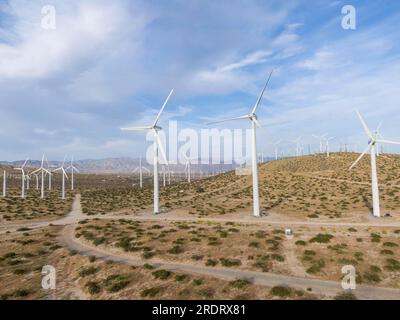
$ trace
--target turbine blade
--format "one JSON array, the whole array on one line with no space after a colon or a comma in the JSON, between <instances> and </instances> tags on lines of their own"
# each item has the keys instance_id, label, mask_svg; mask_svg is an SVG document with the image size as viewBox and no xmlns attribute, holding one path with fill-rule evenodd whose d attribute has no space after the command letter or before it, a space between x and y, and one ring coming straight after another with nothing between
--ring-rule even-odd
<instances>
[{"instance_id":1,"label":"turbine blade","mask_svg":"<svg viewBox=\"0 0 400 320\"><path fill-rule=\"evenodd\" d=\"M35 170L30 173L31 174L35 174L41 170L40 168L39 168Z\"/></svg>"},{"instance_id":2,"label":"turbine blade","mask_svg":"<svg viewBox=\"0 0 400 320\"><path fill-rule=\"evenodd\" d=\"M165 107L174 91L174 89L172 89L169 94L161 108L153 124L153 127L157 125L159 119Z\"/></svg>"},{"instance_id":3,"label":"turbine blade","mask_svg":"<svg viewBox=\"0 0 400 320\"><path fill-rule=\"evenodd\" d=\"M246 119L250 118L249 117L248 115L246 115L242 116L233 118L220 120L218 121L208 122L207 125L214 124L216 124L226 122L237 120Z\"/></svg>"},{"instance_id":4,"label":"turbine blade","mask_svg":"<svg viewBox=\"0 0 400 320\"><path fill-rule=\"evenodd\" d=\"M367 136L372 140L374 140L374 138L368 127L365 122L359 111L356 109L357 114L361 122L365 132L366 132Z\"/></svg>"},{"instance_id":5,"label":"turbine blade","mask_svg":"<svg viewBox=\"0 0 400 320\"><path fill-rule=\"evenodd\" d=\"M139 171L139 167L135 168L131 173L135 173L138 169Z\"/></svg>"},{"instance_id":6,"label":"turbine blade","mask_svg":"<svg viewBox=\"0 0 400 320\"><path fill-rule=\"evenodd\" d=\"M143 131L148 130L153 128L151 126L147 126L145 127L126 127L120 128L120 130L125 131Z\"/></svg>"},{"instance_id":7,"label":"turbine blade","mask_svg":"<svg viewBox=\"0 0 400 320\"><path fill-rule=\"evenodd\" d=\"M142 169L148 172L149 174L150 172L151 171L147 168L145 167L142 167Z\"/></svg>"},{"instance_id":8,"label":"turbine blade","mask_svg":"<svg viewBox=\"0 0 400 320\"><path fill-rule=\"evenodd\" d=\"M23 163L22 168L24 168L26 164L29 159L30 158L26 158L25 162Z\"/></svg>"},{"instance_id":9,"label":"turbine blade","mask_svg":"<svg viewBox=\"0 0 400 320\"><path fill-rule=\"evenodd\" d=\"M382 125L383 121L381 120L378 125L376 129L376 133L380 134L379 133L380 129Z\"/></svg>"},{"instance_id":10,"label":"turbine blade","mask_svg":"<svg viewBox=\"0 0 400 320\"><path fill-rule=\"evenodd\" d=\"M373 142L370 142L367 147L363 152L351 166L349 169L349 170L353 170L352 169L365 155L370 149L372 145Z\"/></svg>"},{"instance_id":11,"label":"turbine blade","mask_svg":"<svg viewBox=\"0 0 400 320\"><path fill-rule=\"evenodd\" d=\"M274 70L273 69L270 73L265 85L259 96L257 101L251 113L254 114L260 103L265 91L267 87L271 77Z\"/></svg>"},{"instance_id":12,"label":"turbine blade","mask_svg":"<svg viewBox=\"0 0 400 320\"><path fill-rule=\"evenodd\" d=\"M378 139L380 140L375 141L379 143L390 144L400 145L400 142L388 140L382 139Z\"/></svg>"}]
</instances>

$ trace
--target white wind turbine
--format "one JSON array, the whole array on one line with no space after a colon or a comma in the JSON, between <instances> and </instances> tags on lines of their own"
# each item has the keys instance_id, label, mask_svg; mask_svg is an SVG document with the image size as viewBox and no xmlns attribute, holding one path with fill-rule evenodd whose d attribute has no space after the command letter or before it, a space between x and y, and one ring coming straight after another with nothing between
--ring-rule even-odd
<instances>
[{"instance_id":1,"label":"white wind turbine","mask_svg":"<svg viewBox=\"0 0 400 320\"><path fill-rule=\"evenodd\" d=\"M249 114L242 116L234 118L210 123L218 123L235 120L245 119L249 119L252 124L252 175L253 197L253 216L258 217L260 216L259 194L258 179L257 157L256 142L256 127L260 126L257 119L256 111L260 103L268 84L273 72L272 70L267 80L265 85L260 94L257 100L255 105Z\"/></svg>"},{"instance_id":2,"label":"white wind turbine","mask_svg":"<svg viewBox=\"0 0 400 320\"><path fill-rule=\"evenodd\" d=\"M328 158L330 155L329 142L334 139L337 138L333 136L328 138L324 137L323 139L325 140L326 154Z\"/></svg>"},{"instance_id":3,"label":"white wind turbine","mask_svg":"<svg viewBox=\"0 0 400 320\"><path fill-rule=\"evenodd\" d=\"M73 165L73 161L74 157L72 154L71 159L71 161L69 166L65 169L71 171L71 190L74 190L74 172L80 173L79 172L79 170Z\"/></svg>"},{"instance_id":4,"label":"white wind turbine","mask_svg":"<svg viewBox=\"0 0 400 320\"><path fill-rule=\"evenodd\" d=\"M61 166L60 167L55 169L53 172L61 171L62 177L62 199L65 199L65 179L68 179L68 177L64 168L65 160L66 160L66 156L65 156Z\"/></svg>"},{"instance_id":5,"label":"white wind turbine","mask_svg":"<svg viewBox=\"0 0 400 320\"><path fill-rule=\"evenodd\" d=\"M20 168L15 168L13 169L21 171L21 198L25 198L25 179L26 181L25 168L26 164L29 158L28 157Z\"/></svg>"},{"instance_id":6,"label":"white wind turbine","mask_svg":"<svg viewBox=\"0 0 400 320\"><path fill-rule=\"evenodd\" d=\"M158 131L163 129L159 126L157 124L162 113L172 94L174 90L172 89L165 101L156 117L156 118L152 125L144 127L139 127L121 128L121 130L132 131L144 131L151 130L154 135L154 153L153 166L154 174L153 172L154 186L154 211L153 209L154 214L159 214L159 187L158 164L159 161L158 156L159 149L164 160L166 164L167 162L165 154L160 137L159 136Z\"/></svg>"},{"instance_id":7,"label":"white wind turbine","mask_svg":"<svg viewBox=\"0 0 400 320\"><path fill-rule=\"evenodd\" d=\"M299 137L291 142L295 143L296 147L296 157L299 157L301 153L302 149L302 146L301 141L302 137L300 135Z\"/></svg>"},{"instance_id":8,"label":"white wind turbine","mask_svg":"<svg viewBox=\"0 0 400 320\"><path fill-rule=\"evenodd\" d=\"M363 158L366 153L370 152L371 166L371 177L373 208L373 215L376 217L380 217L380 205L379 192L377 171L376 160L376 148L377 144L393 144L400 145L400 142L393 141L381 139L377 139L376 135L372 134L361 115L357 109L356 111L358 116L361 122L365 132L368 138L368 146L351 166L349 169L350 170Z\"/></svg>"},{"instance_id":9,"label":"white wind turbine","mask_svg":"<svg viewBox=\"0 0 400 320\"><path fill-rule=\"evenodd\" d=\"M42 157L41 164L40 168L37 169L30 173L33 174L40 173L41 175L41 197L43 200L44 196L44 175L47 174L51 174L48 170L44 168L44 158L45 160L44 154Z\"/></svg>"},{"instance_id":10,"label":"white wind turbine","mask_svg":"<svg viewBox=\"0 0 400 320\"><path fill-rule=\"evenodd\" d=\"M185 168L187 179L187 181L190 185L191 181L191 159L189 158L185 155L186 162L185 164Z\"/></svg>"},{"instance_id":11,"label":"white wind turbine","mask_svg":"<svg viewBox=\"0 0 400 320\"><path fill-rule=\"evenodd\" d=\"M282 141L283 140L278 140L278 141L274 143L275 149L275 160L278 160L278 149L279 145Z\"/></svg>"},{"instance_id":12,"label":"white wind turbine","mask_svg":"<svg viewBox=\"0 0 400 320\"><path fill-rule=\"evenodd\" d=\"M319 139L320 144L319 145L319 153L323 153L323 141L327 134L323 134L325 135L319 135L321 136L316 135L312 135L314 138Z\"/></svg>"},{"instance_id":13,"label":"white wind turbine","mask_svg":"<svg viewBox=\"0 0 400 320\"><path fill-rule=\"evenodd\" d=\"M143 187L143 169L149 173L150 173L150 170L145 167L142 166L142 160L140 157L139 166L132 171L132 173L134 173L138 171L139 171L139 183L141 190Z\"/></svg>"}]
</instances>

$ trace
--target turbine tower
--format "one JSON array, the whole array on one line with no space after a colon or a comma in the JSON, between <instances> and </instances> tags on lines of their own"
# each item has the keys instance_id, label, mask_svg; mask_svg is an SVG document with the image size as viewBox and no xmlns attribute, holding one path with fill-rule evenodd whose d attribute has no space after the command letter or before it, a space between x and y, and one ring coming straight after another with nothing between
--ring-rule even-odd
<instances>
[{"instance_id":1,"label":"turbine tower","mask_svg":"<svg viewBox=\"0 0 400 320\"><path fill-rule=\"evenodd\" d=\"M27 162L29 158L28 157L20 168L15 168L15 170L17 170L21 171L21 198L25 198L25 167Z\"/></svg>"},{"instance_id":2,"label":"turbine tower","mask_svg":"<svg viewBox=\"0 0 400 320\"><path fill-rule=\"evenodd\" d=\"M139 165L140 166L136 168L131 172L134 173L138 171L139 171L139 183L141 190L143 187L143 169L147 171L149 174L150 172L147 168L142 166L142 160L140 157Z\"/></svg>"},{"instance_id":3,"label":"turbine tower","mask_svg":"<svg viewBox=\"0 0 400 320\"><path fill-rule=\"evenodd\" d=\"M260 94L257 100L255 105L249 114L242 116L215 122L211 123L218 123L235 120L246 119L250 119L252 126L252 174L253 196L253 216L258 217L260 216L259 191L258 182L257 153L256 146L256 127L260 126L257 119L256 111L260 103L265 91L267 87L273 72L272 70L267 80L265 85Z\"/></svg>"},{"instance_id":4,"label":"turbine tower","mask_svg":"<svg viewBox=\"0 0 400 320\"><path fill-rule=\"evenodd\" d=\"M186 158L185 169L187 177L187 181L190 185L191 181L191 159L190 159L186 156L184 157Z\"/></svg>"},{"instance_id":5,"label":"turbine tower","mask_svg":"<svg viewBox=\"0 0 400 320\"><path fill-rule=\"evenodd\" d=\"M159 187L158 164L159 161L158 156L158 151L160 151L164 161L168 164L165 154L160 137L159 136L158 131L163 129L159 126L157 124L162 113L172 94L174 90L172 89L169 94L156 117L156 118L152 125L144 127L139 127L121 128L121 130L132 131L144 131L151 130L154 136L154 140L153 144L154 148L153 171L154 170L153 176L154 182L153 180L154 188L154 205L153 214L159 214Z\"/></svg>"},{"instance_id":6,"label":"turbine tower","mask_svg":"<svg viewBox=\"0 0 400 320\"><path fill-rule=\"evenodd\" d=\"M281 140L278 141L274 143L275 149L275 160L278 160L278 150L279 144L283 141Z\"/></svg>"},{"instance_id":7,"label":"turbine tower","mask_svg":"<svg viewBox=\"0 0 400 320\"><path fill-rule=\"evenodd\" d=\"M6 197L6 184L7 174L5 169L3 172L3 197Z\"/></svg>"},{"instance_id":8,"label":"turbine tower","mask_svg":"<svg viewBox=\"0 0 400 320\"><path fill-rule=\"evenodd\" d=\"M302 150L301 139L303 138L300 136L295 140L292 142L296 144L296 157L299 157Z\"/></svg>"},{"instance_id":9,"label":"turbine tower","mask_svg":"<svg viewBox=\"0 0 400 320\"><path fill-rule=\"evenodd\" d=\"M326 152L327 157L331 156L330 155L329 144L329 142L332 140L336 138L337 137L332 136L334 137L325 138L327 137L322 138L325 140Z\"/></svg>"},{"instance_id":10,"label":"turbine tower","mask_svg":"<svg viewBox=\"0 0 400 320\"><path fill-rule=\"evenodd\" d=\"M376 217L380 217L380 205L379 192L377 171L376 160L376 148L377 144L393 144L400 145L400 142L393 141L381 139L377 139L376 135L372 134L358 110L356 110L358 116L361 122L365 132L369 140L366 148L352 165L349 169L350 170L364 157L366 153L370 152L371 166L371 177L373 208L373 215Z\"/></svg>"},{"instance_id":11,"label":"turbine tower","mask_svg":"<svg viewBox=\"0 0 400 320\"><path fill-rule=\"evenodd\" d=\"M73 154L71 158L70 166L67 167L66 170L70 170L71 172L71 190L74 190L74 172L80 173L79 172L79 170L73 165L73 161L74 157Z\"/></svg>"},{"instance_id":12,"label":"turbine tower","mask_svg":"<svg viewBox=\"0 0 400 320\"><path fill-rule=\"evenodd\" d=\"M68 177L64 168L65 160L66 160L66 156L65 156L61 166L60 167L55 169L53 172L61 171L62 175L62 199L65 199L65 179L68 179Z\"/></svg>"}]
</instances>

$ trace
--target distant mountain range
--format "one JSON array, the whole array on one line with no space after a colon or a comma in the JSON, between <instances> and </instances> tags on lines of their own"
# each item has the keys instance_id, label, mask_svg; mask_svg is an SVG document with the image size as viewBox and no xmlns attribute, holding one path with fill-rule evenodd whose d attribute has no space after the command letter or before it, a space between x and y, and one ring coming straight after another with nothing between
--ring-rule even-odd
<instances>
[{"instance_id":1,"label":"distant mountain range","mask_svg":"<svg viewBox=\"0 0 400 320\"><path fill-rule=\"evenodd\" d=\"M118 174L116 173L125 174L130 173L139 166L139 159L129 158L107 158L103 159L92 159L78 160L74 161L74 165L81 173L104 174ZM239 166L235 164L192 164L191 168L192 172L215 173L219 173L233 170ZM0 161L0 165L6 166L21 167L25 160L19 160L17 161ZM185 172L185 165L178 164L180 165L170 165L170 169L175 172ZM26 165L28 167L38 168L41 164L41 160L29 160ZM55 168L60 167L63 161L50 161L45 167ZM142 160L143 166L151 169L152 165L147 164L146 160ZM68 161L65 166L69 165Z\"/></svg>"}]
</instances>

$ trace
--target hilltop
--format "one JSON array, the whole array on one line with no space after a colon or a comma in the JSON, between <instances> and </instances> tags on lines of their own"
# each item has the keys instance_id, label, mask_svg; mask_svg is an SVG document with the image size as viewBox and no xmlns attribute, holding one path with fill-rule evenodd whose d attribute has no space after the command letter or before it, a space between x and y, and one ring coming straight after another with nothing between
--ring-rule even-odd
<instances>
[{"instance_id":1,"label":"hilltop","mask_svg":"<svg viewBox=\"0 0 400 320\"><path fill-rule=\"evenodd\" d=\"M368 219L371 202L369 157L364 158L351 172L349 167L359 154L352 153L333 153L330 158L320 155L314 155L273 161L259 165L260 194L263 213L275 217L298 218L311 220L320 218L333 219ZM251 176L242 176L236 175L234 170L220 175L196 181L190 184L177 184L161 189L161 201L164 208L169 211L173 211L178 214L189 214L201 217L214 216L251 216L252 194ZM148 187L141 191L126 189L122 201L118 201L121 190L114 193L112 189L102 190L87 190L83 193L84 207L87 212L98 210L107 214L106 208L115 208L111 211L131 210L135 212L151 212L152 189L150 180ZM400 210L400 157L391 155L381 155L378 160L378 166L381 196L382 212L393 215ZM95 200L101 197L101 201Z\"/></svg>"}]
</instances>

